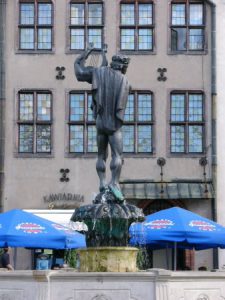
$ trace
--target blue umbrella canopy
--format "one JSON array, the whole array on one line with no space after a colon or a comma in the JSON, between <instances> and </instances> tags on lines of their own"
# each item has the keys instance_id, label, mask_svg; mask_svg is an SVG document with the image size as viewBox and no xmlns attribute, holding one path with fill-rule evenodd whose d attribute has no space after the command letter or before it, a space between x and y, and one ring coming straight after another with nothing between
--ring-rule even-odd
<instances>
[{"instance_id":1,"label":"blue umbrella canopy","mask_svg":"<svg viewBox=\"0 0 225 300\"><path fill-rule=\"evenodd\" d=\"M7 212L0 214L0 247L5 247L9 246L14 247L39 248L48 249L63 249L82 248L86 247L85 236L79 233L61 225L47 220L30 213L18 209L14 209Z\"/></svg>"},{"instance_id":2,"label":"blue umbrella canopy","mask_svg":"<svg viewBox=\"0 0 225 300\"><path fill-rule=\"evenodd\" d=\"M129 230L130 238L130 245L147 245L153 249L162 248L170 246L173 247L174 243L177 243L177 247L184 248L194 248L198 250L218 247L225 248L225 227L222 226L208 219L184 209L176 207L163 210L147 216L143 223L132 223Z\"/></svg>"}]
</instances>

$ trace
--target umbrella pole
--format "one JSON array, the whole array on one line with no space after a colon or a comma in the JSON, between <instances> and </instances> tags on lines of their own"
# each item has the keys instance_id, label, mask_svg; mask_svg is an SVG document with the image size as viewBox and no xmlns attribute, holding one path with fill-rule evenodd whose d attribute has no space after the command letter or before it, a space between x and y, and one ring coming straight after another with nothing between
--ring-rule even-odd
<instances>
[{"instance_id":1,"label":"umbrella pole","mask_svg":"<svg viewBox=\"0 0 225 300\"><path fill-rule=\"evenodd\" d=\"M169 257L168 248L168 244L166 244L166 262L167 270L169 270Z\"/></svg>"},{"instance_id":2,"label":"umbrella pole","mask_svg":"<svg viewBox=\"0 0 225 300\"><path fill-rule=\"evenodd\" d=\"M14 252L13 255L14 253L13 257L14 269L18 268L17 267L17 248L12 249L14 250Z\"/></svg>"},{"instance_id":3,"label":"umbrella pole","mask_svg":"<svg viewBox=\"0 0 225 300\"><path fill-rule=\"evenodd\" d=\"M174 242L174 269L173 267L174 271L176 271L177 267L177 242Z\"/></svg>"}]
</instances>

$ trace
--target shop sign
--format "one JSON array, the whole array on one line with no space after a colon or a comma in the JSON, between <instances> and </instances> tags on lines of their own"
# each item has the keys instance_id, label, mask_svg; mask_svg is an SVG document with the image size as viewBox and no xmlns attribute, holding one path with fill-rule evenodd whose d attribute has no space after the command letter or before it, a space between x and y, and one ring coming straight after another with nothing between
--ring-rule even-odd
<instances>
[{"instance_id":1,"label":"shop sign","mask_svg":"<svg viewBox=\"0 0 225 300\"><path fill-rule=\"evenodd\" d=\"M52 208L70 208L79 207L84 201L84 195L79 194L65 193L61 193L53 194L53 193L45 196L43 196L43 199L44 203L48 203L48 206Z\"/></svg>"}]
</instances>

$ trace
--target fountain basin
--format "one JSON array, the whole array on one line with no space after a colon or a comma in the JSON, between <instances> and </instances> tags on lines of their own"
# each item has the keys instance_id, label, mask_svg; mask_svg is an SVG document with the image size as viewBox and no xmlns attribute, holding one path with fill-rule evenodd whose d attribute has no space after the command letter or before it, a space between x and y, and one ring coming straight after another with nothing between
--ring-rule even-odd
<instances>
[{"instance_id":1,"label":"fountain basin","mask_svg":"<svg viewBox=\"0 0 225 300\"><path fill-rule=\"evenodd\" d=\"M91 247L87 249L79 249L78 251L80 259L80 271L83 272L136 272L137 270L136 264L138 249L133 247Z\"/></svg>"}]
</instances>

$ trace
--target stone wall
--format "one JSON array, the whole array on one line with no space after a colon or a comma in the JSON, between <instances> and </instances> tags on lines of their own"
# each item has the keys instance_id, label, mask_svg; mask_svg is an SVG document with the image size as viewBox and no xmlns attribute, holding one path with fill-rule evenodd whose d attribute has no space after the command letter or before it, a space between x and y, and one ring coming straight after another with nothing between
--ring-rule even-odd
<instances>
[{"instance_id":1,"label":"stone wall","mask_svg":"<svg viewBox=\"0 0 225 300\"><path fill-rule=\"evenodd\" d=\"M148 272L128 273L81 273L71 270L66 270L42 271L0 271L0 300L26 300L30 299L35 300L113 300L208 300L220 300L225 299L225 272L194 272L190 271L180 272L175 272L158 269L153 269Z\"/></svg>"}]
</instances>

